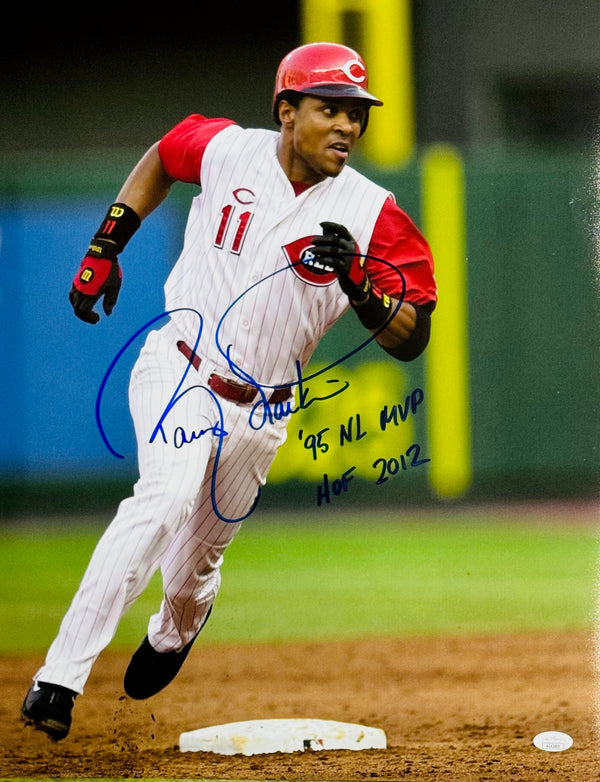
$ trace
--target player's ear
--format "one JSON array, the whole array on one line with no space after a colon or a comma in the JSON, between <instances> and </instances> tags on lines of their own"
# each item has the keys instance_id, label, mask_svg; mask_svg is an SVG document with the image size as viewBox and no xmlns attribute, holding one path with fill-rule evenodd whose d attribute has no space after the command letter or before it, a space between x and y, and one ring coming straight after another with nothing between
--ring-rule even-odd
<instances>
[{"instance_id":1,"label":"player's ear","mask_svg":"<svg viewBox=\"0 0 600 782\"><path fill-rule=\"evenodd\" d=\"M295 118L296 108L295 106L285 99L281 99L278 106L278 114L282 127L287 126L288 127L293 124Z\"/></svg>"}]
</instances>

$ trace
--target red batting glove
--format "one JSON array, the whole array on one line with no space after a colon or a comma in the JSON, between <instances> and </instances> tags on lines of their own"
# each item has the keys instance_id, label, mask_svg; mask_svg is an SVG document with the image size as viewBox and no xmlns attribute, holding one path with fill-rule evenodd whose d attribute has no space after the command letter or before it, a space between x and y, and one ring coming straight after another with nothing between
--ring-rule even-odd
<instances>
[{"instance_id":1,"label":"red batting glove","mask_svg":"<svg viewBox=\"0 0 600 782\"><path fill-rule=\"evenodd\" d=\"M74 279L69 298L77 317L86 322L93 324L99 322L99 315L92 309L98 300L103 297L103 308L106 315L110 315L116 303L121 286L122 274L118 261L116 245L110 241L95 239L90 246L77 274Z\"/></svg>"}]
</instances>

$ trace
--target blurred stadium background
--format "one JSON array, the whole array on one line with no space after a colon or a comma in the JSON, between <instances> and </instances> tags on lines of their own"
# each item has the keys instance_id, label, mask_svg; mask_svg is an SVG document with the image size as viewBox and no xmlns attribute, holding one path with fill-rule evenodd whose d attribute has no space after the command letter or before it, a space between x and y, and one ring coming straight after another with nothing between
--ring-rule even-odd
<instances>
[{"instance_id":1,"label":"blurred stadium background","mask_svg":"<svg viewBox=\"0 0 600 782\"><path fill-rule=\"evenodd\" d=\"M354 164L390 189L432 242L441 297L430 351L411 365L394 364L372 345L325 371L365 339L354 321L345 319L322 344L311 365L313 394L321 397L328 379L349 380L349 392L295 415L262 502L270 509L302 504L318 513L381 503L401 514L403 506L457 501L596 500L600 436L597 295L598 118L600 114L600 4L589 0L549 3L539 0L432 3L425 0L324 0L316 6L307 2L256 3L222 11L200 7L171 20L102 9L90 25L52 9L38 9L33 20L17 9L14 23L3 30L0 135L1 384L0 509L3 518L60 513L110 513L136 477L135 448L127 406L127 379L139 339L117 364L98 406L104 434L123 460L109 453L96 422L97 394L113 358L134 333L162 311L162 283L178 252L193 187L179 186L131 242L123 258L124 283L116 313L91 329L73 317L66 295L86 244L129 170L145 149L188 112L231 117L246 125L273 127L270 110L274 73L283 54L305 40L338 39L359 49L371 65L371 87L387 104L373 119ZM416 443L427 462L412 470L406 451Z\"/></svg>"}]
</instances>

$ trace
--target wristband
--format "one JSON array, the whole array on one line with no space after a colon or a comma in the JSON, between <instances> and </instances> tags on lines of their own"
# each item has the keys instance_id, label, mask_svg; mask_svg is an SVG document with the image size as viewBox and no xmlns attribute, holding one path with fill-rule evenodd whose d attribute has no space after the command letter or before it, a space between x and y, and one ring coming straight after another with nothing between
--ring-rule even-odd
<instances>
[{"instance_id":1,"label":"wristband","mask_svg":"<svg viewBox=\"0 0 600 782\"><path fill-rule=\"evenodd\" d=\"M373 287L368 276L365 274L365 279L360 289L365 294L365 298L359 302L350 301L351 305L355 311L359 319L364 326L371 330L376 330L384 326L389 319L392 313L392 302L389 296L385 293L381 293Z\"/></svg>"},{"instance_id":2,"label":"wristband","mask_svg":"<svg viewBox=\"0 0 600 782\"><path fill-rule=\"evenodd\" d=\"M116 245L117 253L120 253L125 247L128 242L141 225L141 220L135 211L130 207L123 203L114 203L109 209L100 227L94 236L92 246L96 240L104 240L112 242Z\"/></svg>"}]
</instances>

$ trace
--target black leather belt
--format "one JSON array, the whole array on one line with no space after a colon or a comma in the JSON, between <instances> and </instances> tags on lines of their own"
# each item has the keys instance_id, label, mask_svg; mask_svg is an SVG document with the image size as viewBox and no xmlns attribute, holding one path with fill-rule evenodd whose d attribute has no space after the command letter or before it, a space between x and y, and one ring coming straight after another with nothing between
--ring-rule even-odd
<instances>
[{"instance_id":1,"label":"black leather belt","mask_svg":"<svg viewBox=\"0 0 600 782\"><path fill-rule=\"evenodd\" d=\"M254 386L237 382L214 373L208 379L208 386L222 397L238 404L248 404L254 402L258 394L258 389ZM177 344L177 348L188 360L197 371L201 363L201 359L185 342L180 340ZM273 404L285 401L291 397L292 391L290 385L282 388L275 389L268 398L268 403Z\"/></svg>"}]
</instances>

